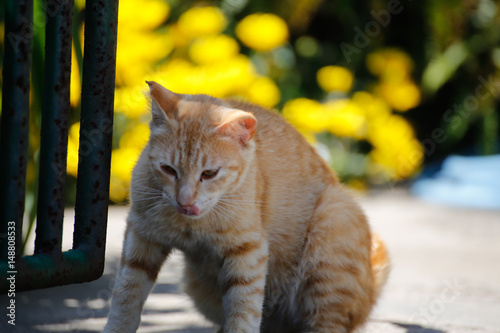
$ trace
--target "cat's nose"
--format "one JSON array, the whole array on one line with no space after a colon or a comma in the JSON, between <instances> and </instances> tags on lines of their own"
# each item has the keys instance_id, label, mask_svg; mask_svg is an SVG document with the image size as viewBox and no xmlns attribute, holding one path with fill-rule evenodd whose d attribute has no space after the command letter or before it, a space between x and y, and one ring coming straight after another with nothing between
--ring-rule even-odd
<instances>
[{"instance_id":1,"label":"cat's nose","mask_svg":"<svg viewBox=\"0 0 500 333\"><path fill-rule=\"evenodd\" d=\"M177 201L177 205L181 207L189 207L195 205L196 201L191 198L187 199L178 198L176 201Z\"/></svg>"}]
</instances>

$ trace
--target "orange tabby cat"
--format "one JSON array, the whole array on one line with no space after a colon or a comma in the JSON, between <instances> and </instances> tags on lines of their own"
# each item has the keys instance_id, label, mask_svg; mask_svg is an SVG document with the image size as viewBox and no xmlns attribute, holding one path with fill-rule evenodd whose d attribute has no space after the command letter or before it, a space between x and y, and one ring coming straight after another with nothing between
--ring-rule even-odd
<instances>
[{"instance_id":1,"label":"orange tabby cat","mask_svg":"<svg viewBox=\"0 0 500 333\"><path fill-rule=\"evenodd\" d=\"M388 273L389 261L383 243L372 236L364 215L360 208L339 184L336 176L298 132L284 121L278 114L250 104L200 95L182 95L173 93L154 82L148 82L151 91L152 103L151 137L134 168L131 195L132 207L128 218L121 262L105 332L135 332L139 325L142 308L163 263L172 249L180 249L186 257L186 292L191 296L200 312L220 326L223 332L350 332L366 320Z\"/></svg>"}]
</instances>

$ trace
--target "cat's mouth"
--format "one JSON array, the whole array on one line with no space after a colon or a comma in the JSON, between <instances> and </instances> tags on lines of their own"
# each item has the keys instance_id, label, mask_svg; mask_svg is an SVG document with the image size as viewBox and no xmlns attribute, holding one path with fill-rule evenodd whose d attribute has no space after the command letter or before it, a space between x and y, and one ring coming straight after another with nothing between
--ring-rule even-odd
<instances>
[{"instance_id":1,"label":"cat's mouth","mask_svg":"<svg viewBox=\"0 0 500 333\"><path fill-rule=\"evenodd\" d=\"M186 206L182 206L178 205L177 208L177 212L188 216L199 216L200 214L200 210L198 206L196 205Z\"/></svg>"},{"instance_id":2,"label":"cat's mouth","mask_svg":"<svg viewBox=\"0 0 500 333\"><path fill-rule=\"evenodd\" d=\"M196 217L200 216L201 212L200 206L195 203L196 204L186 206L182 205L177 201L176 200L172 201L164 191L162 194L163 199L167 201L172 206L176 209L178 213L184 215L189 216Z\"/></svg>"}]
</instances>

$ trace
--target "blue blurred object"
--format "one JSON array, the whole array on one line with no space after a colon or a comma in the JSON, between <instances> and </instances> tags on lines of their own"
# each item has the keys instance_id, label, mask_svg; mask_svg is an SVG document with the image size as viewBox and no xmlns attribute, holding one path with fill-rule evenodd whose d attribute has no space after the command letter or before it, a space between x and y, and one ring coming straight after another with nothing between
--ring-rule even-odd
<instances>
[{"instance_id":1,"label":"blue blurred object","mask_svg":"<svg viewBox=\"0 0 500 333\"><path fill-rule=\"evenodd\" d=\"M459 156L449 156L443 162L440 170L431 175L425 173L411 186L411 193L423 199L449 205L472 208L491 209L500 209L500 155L494 155L492 156L475 156L471 157Z\"/></svg>"}]
</instances>

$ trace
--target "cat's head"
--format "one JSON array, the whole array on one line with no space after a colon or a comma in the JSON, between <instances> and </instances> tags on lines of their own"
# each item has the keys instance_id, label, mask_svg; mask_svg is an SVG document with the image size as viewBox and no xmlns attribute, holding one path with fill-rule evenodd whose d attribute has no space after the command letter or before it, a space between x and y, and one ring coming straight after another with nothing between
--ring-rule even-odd
<instances>
[{"instance_id":1,"label":"cat's head","mask_svg":"<svg viewBox=\"0 0 500 333\"><path fill-rule=\"evenodd\" d=\"M222 196L238 188L247 173L255 152L254 134L256 130L256 119L251 113L231 108L222 100L204 95L187 95L175 94L155 82L147 81L150 87L152 120L150 124L151 134L149 144L149 167L157 185L161 188L163 200L180 214L195 218L206 214L216 206Z\"/></svg>"}]
</instances>

